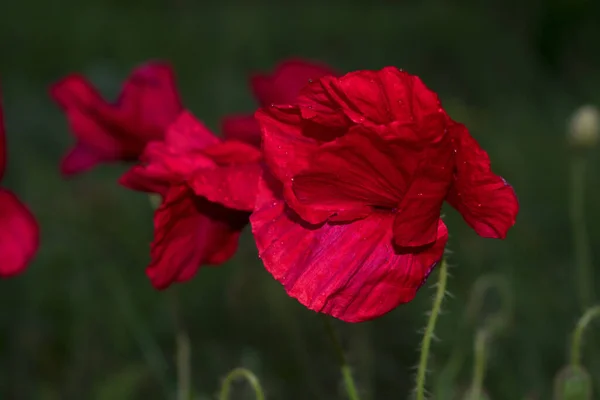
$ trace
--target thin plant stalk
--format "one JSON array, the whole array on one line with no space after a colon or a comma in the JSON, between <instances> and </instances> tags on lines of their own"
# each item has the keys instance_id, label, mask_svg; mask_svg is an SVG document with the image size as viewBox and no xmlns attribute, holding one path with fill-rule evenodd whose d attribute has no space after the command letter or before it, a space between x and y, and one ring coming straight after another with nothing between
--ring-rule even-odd
<instances>
[{"instance_id":1,"label":"thin plant stalk","mask_svg":"<svg viewBox=\"0 0 600 400\"><path fill-rule=\"evenodd\" d=\"M487 348L488 332L484 327L477 332L474 344L474 353L475 357L474 364L472 382L470 392L469 400L479 400L481 396L486 369L487 357Z\"/></svg>"},{"instance_id":2,"label":"thin plant stalk","mask_svg":"<svg viewBox=\"0 0 600 400\"><path fill-rule=\"evenodd\" d=\"M176 354L175 356L177 377L177 400L191 400L192 396L191 383L191 343L184 324L179 305L178 293L171 291L171 310L174 321Z\"/></svg>"},{"instance_id":3,"label":"thin plant stalk","mask_svg":"<svg viewBox=\"0 0 600 400\"><path fill-rule=\"evenodd\" d=\"M576 263L577 277L577 291L579 298L581 309L585 310L593 304L593 274L590 245L585 222L585 188L586 160L582 154L575 154L571 162L571 167L570 214L574 251L574 255Z\"/></svg>"},{"instance_id":4,"label":"thin plant stalk","mask_svg":"<svg viewBox=\"0 0 600 400\"><path fill-rule=\"evenodd\" d=\"M583 335L587 327L592 320L596 318L600 317L600 304L587 310L584 314L579 320L574 331L572 341L570 352L570 361L571 365L581 366L582 355L581 356L583 344Z\"/></svg>"},{"instance_id":5,"label":"thin plant stalk","mask_svg":"<svg viewBox=\"0 0 600 400\"><path fill-rule=\"evenodd\" d=\"M229 373L225 378L222 385L221 390L219 397L219 400L229 400L231 389L232 384L236 379L243 378L250 384L254 391L256 400L265 400L264 392L257 377L249 370L244 368L236 368Z\"/></svg>"},{"instance_id":6,"label":"thin plant stalk","mask_svg":"<svg viewBox=\"0 0 600 400\"><path fill-rule=\"evenodd\" d=\"M345 387L349 400L360 400L354 379L352 375L351 369L347 361L341 342L330 317L322 314L325 327L333 345L337 355Z\"/></svg>"},{"instance_id":7,"label":"thin plant stalk","mask_svg":"<svg viewBox=\"0 0 600 400\"><path fill-rule=\"evenodd\" d=\"M441 310L441 307L446 290L446 286L448 274L447 269L447 262L443 258L439 272L436 292L433 304L421 345L421 352L417 371L416 386L416 400L425 400L425 386L430 347L434 336L434 332L437 320Z\"/></svg>"}]
</instances>

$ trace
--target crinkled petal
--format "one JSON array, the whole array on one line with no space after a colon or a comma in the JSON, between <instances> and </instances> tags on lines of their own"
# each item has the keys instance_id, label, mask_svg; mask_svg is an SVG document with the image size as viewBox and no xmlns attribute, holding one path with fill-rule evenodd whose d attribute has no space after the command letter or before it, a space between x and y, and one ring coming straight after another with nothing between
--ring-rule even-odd
<instances>
[{"instance_id":1,"label":"crinkled petal","mask_svg":"<svg viewBox=\"0 0 600 400\"><path fill-rule=\"evenodd\" d=\"M401 247L419 247L429 245L435 241L439 227L441 208L450 186L454 161L454 154L452 150L450 138L445 136L438 143L432 144L425 151L408 190L405 194L400 204L393 224L394 238L396 244Z\"/></svg>"},{"instance_id":2,"label":"crinkled petal","mask_svg":"<svg viewBox=\"0 0 600 400\"><path fill-rule=\"evenodd\" d=\"M352 72L338 78L328 76L303 89L299 98L299 103L303 105L303 115L316 121L330 125L334 121L338 121L335 125L339 125L341 112L354 123L364 124L386 125L393 122L404 124L418 123L432 115L443 119L444 114L438 96L424 85L420 78L409 74L394 67L386 67L377 71L367 70Z\"/></svg>"},{"instance_id":3,"label":"crinkled petal","mask_svg":"<svg viewBox=\"0 0 600 400\"><path fill-rule=\"evenodd\" d=\"M329 67L325 65L298 59L289 59L279 64L272 75L262 74L258 74L252 77L251 82L252 88L255 96L263 107L273 104L291 104L295 99L302 88L307 85L310 81L315 80L327 75L337 75L338 73Z\"/></svg>"},{"instance_id":4,"label":"crinkled petal","mask_svg":"<svg viewBox=\"0 0 600 400\"><path fill-rule=\"evenodd\" d=\"M390 213L375 213L365 219L348 224L332 224L310 225L303 222L281 199L278 184L267 177L260 180L256 208L250 219L259 254L267 270L283 285L288 294L310 309L327 314L348 322L359 322L373 319L390 311L400 304L412 300L418 289L441 258L447 238L447 230L443 223L438 223L438 237L433 245L414 253L400 253L394 248L392 231L393 219Z\"/></svg>"},{"instance_id":5,"label":"crinkled petal","mask_svg":"<svg viewBox=\"0 0 600 400\"><path fill-rule=\"evenodd\" d=\"M251 163L247 164L243 164L220 166L213 168L200 170L187 181L197 195L207 198L209 201L217 203L233 209L251 212L254 208L258 181L259 177L262 172L262 166L258 163Z\"/></svg>"},{"instance_id":6,"label":"crinkled petal","mask_svg":"<svg viewBox=\"0 0 600 400\"><path fill-rule=\"evenodd\" d=\"M8 277L16 275L25 270L29 263L33 258L39 246L39 228L34 217L28 209L10 192L0 188L0 277Z\"/></svg>"},{"instance_id":7,"label":"crinkled petal","mask_svg":"<svg viewBox=\"0 0 600 400\"><path fill-rule=\"evenodd\" d=\"M375 208L385 209L390 212L397 207L408 184L399 170L399 165L385 142L376 135L359 128L333 142L322 145L313 156L310 167L294 177L290 183L292 190L285 192L286 201L303 219L311 223L319 223L334 215L343 218L343 214L350 213L353 220L358 215L366 216Z\"/></svg>"},{"instance_id":8,"label":"crinkled petal","mask_svg":"<svg viewBox=\"0 0 600 400\"><path fill-rule=\"evenodd\" d=\"M505 238L508 231L515 223L519 208L517 197L512 187L501 177L492 172L489 157L463 125L457 124L450 130L456 147L456 168L453 181L446 200L461 213L464 219L480 236L488 238Z\"/></svg>"},{"instance_id":9,"label":"crinkled petal","mask_svg":"<svg viewBox=\"0 0 600 400\"><path fill-rule=\"evenodd\" d=\"M312 155L318 148L318 141L310 137L304 136L302 130L302 120L299 108L291 106L276 106L261 109L256 112L255 116L261 128L262 142L262 147L266 163L278 179L284 182L289 180L310 165L310 159Z\"/></svg>"},{"instance_id":10,"label":"crinkled petal","mask_svg":"<svg viewBox=\"0 0 600 400\"><path fill-rule=\"evenodd\" d=\"M248 115L236 115L227 117L222 120L221 131L226 139L238 140L260 148L261 144L261 139L260 128L253 114Z\"/></svg>"},{"instance_id":11,"label":"crinkled petal","mask_svg":"<svg viewBox=\"0 0 600 400\"><path fill-rule=\"evenodd\" d=\"M155 213L154 221L155 229L155 237L151 247L151 256L152 260L146 271L153 285L158 289L164 289L174 282L189 280L203 264L218 265L228 260L234 253L236 249L240 232L247 222L249 214L231 210L198 197L185 185L179 185L169 189L162 204Z\"/></svg>"}]
</instances>

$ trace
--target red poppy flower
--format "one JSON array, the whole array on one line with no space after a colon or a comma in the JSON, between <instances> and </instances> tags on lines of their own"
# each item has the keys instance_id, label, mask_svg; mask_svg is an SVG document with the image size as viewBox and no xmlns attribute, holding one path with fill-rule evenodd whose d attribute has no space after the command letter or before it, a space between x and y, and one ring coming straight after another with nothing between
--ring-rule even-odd
<instances>
[{"instance_id":1,"label":"red poppy flower","mask_svg":"<svg viewBox=\"0 0 600 400\"><path fill-rule=\"evenodd\" d=\"M299 59L288 59L277 65L273 74L258 74L251 77L250 84L254 96L262 108L271 104L288 104L293 102L303 87L311 80L315 80L327 75L339 75L334 70L327 66ZM241 140L260 147L260 128L253 115L236 115L225 118L222 123L222 131L226 138Z\"/></svg>"},{"instance_id":2,"label":"red poppy flower","mask_svg":"<svg viewBox=\"0 0 600 400\"><path fill-rule=\"evenodd\" d=\"M120 179L120 183L134 190L160 194L163 200L154 217L154 240L151 246L151 262L147 269L147 274L155 288L162 289L177 281L185 281L191 278L202 264L217 265L228 260L236 250L240 232L248 222L248 217L254 206L257 182L261 169L259 162L262 157L260 151L251 145L238 141L222 141L214 135L188 112L184 112L167 130L164 140L149 143L141 157L142 164L135 166Z\"/></svg>"},{"instance_id":3,"label":"red poppy flower","mask_svg":"<svg viewBox=\"0 0 600 400\"><path fill-rule=\"evenodd\" d=\"M51 87L50 92L52 97L66 113L70 127L77 140L75 147L66 155L61 164L61 170L64 175L70 175L86 171L100 163L120 160L135 161L149 141L161 139L167 126L173 122L182 109L181 102L175 86L174 73L168 64L155 62L146 64L134 70L125 83L120 96L114 104L105 101L98 92L83 76L76 74L69 75Z\"/></svg>"},{"instance_id":4,"label":"red poppy flower","mask_svg":"<svg viewBox=\"0 0 600 400\"><path fill-rule=\"evenodd\" d=\"M34 256L38 248L39 242L39 229L36 220L26 206L22 204L14 194L0 186L0 276L5 278L19 274L25 269ZM0 182L2 179L5 171L6 163L6 143L2 107L1 101L0 104Z\"/></svg>"},{"instance_id":5,"label":"red poppy flower","mask_svg":"<svg viewBox=\"0 0 600 400\"><path fill-rule=\"evenodd\" d=\"M503 179L492 173L488 157L463 126L451 120L444 111L436 94L427 88L419 78L391 66L378 71L357 71L338 78L327 76L306 86L292 105L266 107L255 114L262 131L264 157L270 171L263 177L251 222L260 256L269 272L284 285L287 292L309 308L349 322L365 321L389 312L399 304L410 301L442 256L448 236L447 230L439 215L445 198L462 213L468 223L482 236L503 238L515 221L518 206L514 192Z\"/></svg>"}]
</instances>

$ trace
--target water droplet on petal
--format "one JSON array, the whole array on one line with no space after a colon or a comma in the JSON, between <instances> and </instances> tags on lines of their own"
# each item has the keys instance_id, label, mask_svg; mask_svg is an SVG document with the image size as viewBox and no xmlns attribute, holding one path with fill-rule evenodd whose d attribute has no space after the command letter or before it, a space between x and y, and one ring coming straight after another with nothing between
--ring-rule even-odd
<instances>
[{"instance_id":1,"label":"water droplet on petal","mask_svg":"<svg viewBox=\"0 0 600 400\"><path fill-rule=\"evenodd\" d=\"M482 205L483 204L479 203L478 202L477 207L481 207Z\"/></svg>"},{"instance_id":2,"label":"water droplet on petal","mask_svg":"<svg viewBox=\"0 0 600 400\"><path fill-rule=\"evenodd\" d=\"M310 79L309 77L308 81L309 83L313 83L313 79Z\"/></svg>"},{"instance_id":3,"label":"water droplet on petal","mask_svg":"<svg viewBox=\"0 0 600 400\"><path fill-rule=\"evenodd\" d=\"M420 192L416 195L421 196L424 194Z\"/></svg>"},{"instance_id":4,"label":"water droplet on petal","mask_svg":"<svg viewBox=\"0 0 600 400\"><path fill-rule=\"evenodd\" d=\"M272 103L271 102L270 107L275 107L275 105L276 104Z\"/></svg>"}]
</instances>

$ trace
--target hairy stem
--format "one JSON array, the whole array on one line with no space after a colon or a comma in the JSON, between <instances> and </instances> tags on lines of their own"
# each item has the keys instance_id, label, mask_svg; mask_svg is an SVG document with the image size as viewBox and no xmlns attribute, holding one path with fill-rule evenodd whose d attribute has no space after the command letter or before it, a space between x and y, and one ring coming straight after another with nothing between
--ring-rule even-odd
<instances>
[{"instance_id":1,"label":"hairy stem","mask_svg":"<svg viewBox=\"0 0 600 400\"><path fill-rule=\"evenodd\" d=\"M427 365L429 357L429 352L434 333L436 322L441 309L441 305L446 291L447 273L447 262L443 258L439 273L436 293L431 311L421 345L421 353L417 372L416 387L416 400L425 400L425 385L427 369Z\"/></svg>"}]
</instances>

